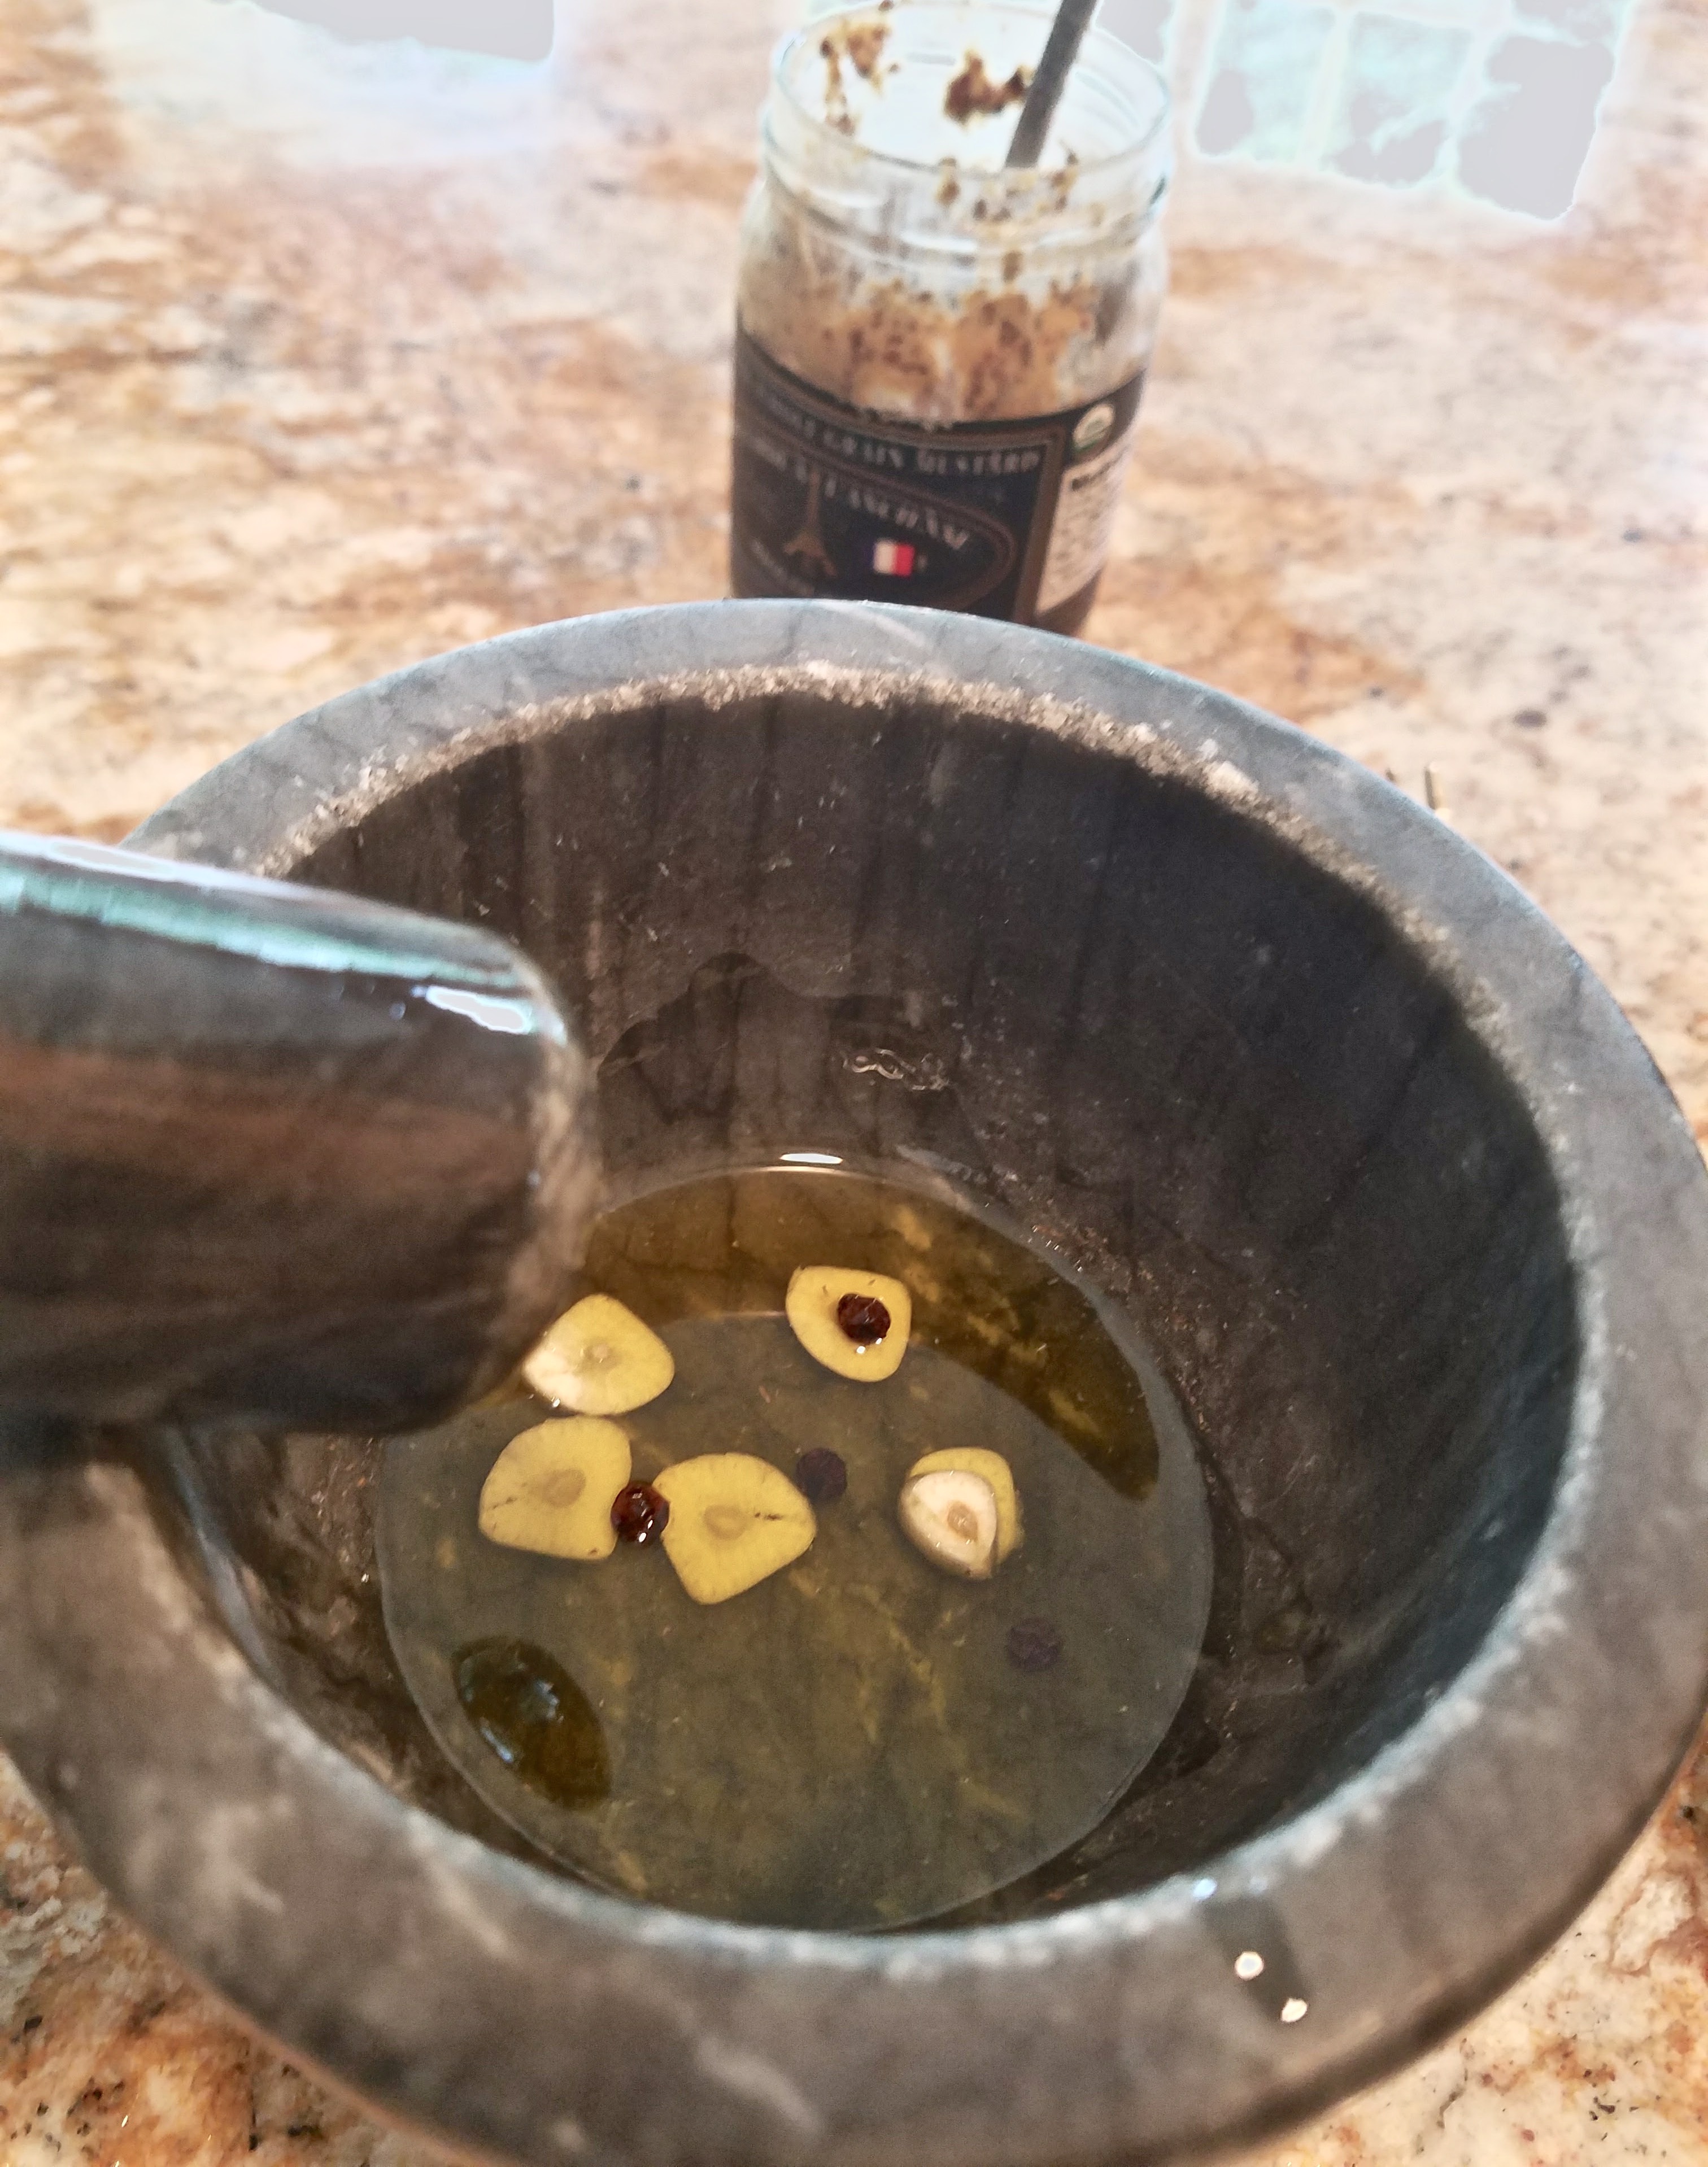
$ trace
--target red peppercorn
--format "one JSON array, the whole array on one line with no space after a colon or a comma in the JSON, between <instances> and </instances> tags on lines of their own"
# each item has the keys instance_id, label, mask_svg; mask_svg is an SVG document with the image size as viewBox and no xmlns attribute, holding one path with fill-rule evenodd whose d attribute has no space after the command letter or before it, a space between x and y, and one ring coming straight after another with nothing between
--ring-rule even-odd
<instances>
[{"instance_id":1,"label":"red peppercorn","mask_svg":"<svg viewBox=\"0 0 1708 2167\"><path fill-rule=\"evenodd\" d=\"M884 1338L891 1328L891 1318L886 1305L874 1296L850 1292L842 1295L837 1304L835 1314L839 1327L851 1341L863 1347L876 1344Z\"/></svg>"},{"instance_id":2,"label":"red peppercorn","mask_svg":"<svg viewBox=\"0 0 1708 2167\"><path fill-rule=\"evenodd\" d=\"M618 1492L611 1508L611 1521L620 1539L639 1545L646 1544L662 1533L670 1518L670 1503L653 1486L644 1482L634 1482Z\"/></svg>"}]
</instances>

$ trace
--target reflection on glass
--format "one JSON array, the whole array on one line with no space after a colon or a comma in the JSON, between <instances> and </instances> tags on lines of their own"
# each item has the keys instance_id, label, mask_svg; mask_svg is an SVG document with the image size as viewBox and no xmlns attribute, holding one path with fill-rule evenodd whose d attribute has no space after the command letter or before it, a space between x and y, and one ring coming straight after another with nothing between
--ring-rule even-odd
<instances>
[{"instance_id":1,"label":"reflection on glass","mask_svg":"<svg viewBox=\"0 0 1708 2167\"><path fill-rule=\"evenodd\" d=\"M257 0L269 12L323 28L354 42L411 38L426 45L525 61L541 61L550 53L553 39L553 0Z\"/></svg>"},{"instance_id":2,"label":"reflection on glass","mask_svg":"<svg viewBox=\"0 0 1708 2167\"><path fill-rule=\"evenodd\" d=\"M1628 0L1420 0L1414 6L1372 5L1365 0L1336 9L1301 0L1222 0L1196 116L1195 145L1206 156L1315 169L1392 189L1437 183L1507 210L1552 220L1569 209L1595 130L1601 98L1610 79Z\"/></svg>"}]
</instances>

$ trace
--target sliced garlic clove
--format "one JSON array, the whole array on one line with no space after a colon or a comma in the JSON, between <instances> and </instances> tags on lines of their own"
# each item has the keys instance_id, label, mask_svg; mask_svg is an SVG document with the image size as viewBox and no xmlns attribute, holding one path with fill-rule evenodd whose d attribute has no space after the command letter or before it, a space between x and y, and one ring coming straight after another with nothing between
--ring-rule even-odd
<instances>
[{"instance_id":1,"label":"sliced garlic clove","mask_svg":"<svg viewBox=\"0 0 1708 2167\"><path fill-rule=\"evenodd\" d=\"M655 1486L671 1507L660 1536L664 1549L690 1598L703 1605L716 1604L741 1593L792 1563L811 1545L817 1530L810 1503L777 1468L752 1454L729 1453L705 1455L677 1463L659 1475Z\"/></svg>"},{"instance_id":2,"label":"sliced garlic clove","mask_svg":"<svg viewBox=\"0 0 1708 2167\"><path fill-rule=\"evenodd\" d=\"M517 1433L500 1454L486 1476L480 1497L478 1523L482 1535L502 1545L568 1559L593 1561L610 1556L617 1539L611 1520L611 1502L630 1478L631 1456L629 1438L616 1423L592 1417L549 1420Z\"/></svg>"},{"instance_id":3,"label":"sliced garlic clove","mask_svg":"<svg viewBox=\"0 0 1708 2167\"><path fill-rule=\"evenodd\" d=\"M881 1381L895 1374L905 1350L911 1325L911 1300L904 1284L884 1275L832 1266L806 1264L793 1272L786 1291L785 1314L802 1347L818 1361L840 1375L858 1381Z\"/></svg>"},{"instance_id":4,"label":"sliced garlic clove","mask_svg":"<svg viewBox=\"0 0 1708 2167\"><path fill-rule=\"evenodd\" d=\"M554 1404L583 1414L603 1417L631 1412L659 1396L674 1380L675 1361L664 1341L629 1310L608 1295L597 1294L582 1299L553 1324L523 1364L523 1374L532 1391Z\"/></svg>"},{"instance_id":5,"label":"sliced garlic clove","mask_svg":"<svg viewBox=\"0 0 1708 2167\"><path fill-rule=\"evenodd\" d=\"M986 1448L966 1446L934 1451L921 1457L909 1470L909 1479L944 1470L957 1470L984 1477L991 1486L995 1499L998 1518L997 1564L1001 1563L1022 1545L1024 1529L1018 1493L1009 1464L1001 1454Z\"/></svg>"},{"instance_id":6,"label":"sliced garlic clove","mask_svg":"<svg viewBox=\"0 0 1708 2167\"><path fill-rule=\"evenodd\" d=\"M1000 1526L996 1495L991 1483L981 1476L955 1468L911 1476L903 1485L897 1506L902 1530L924 1555L947 1571L966 1579L982 1580L990 1577L997 1561Z\"/></svg>"}]
</instances>

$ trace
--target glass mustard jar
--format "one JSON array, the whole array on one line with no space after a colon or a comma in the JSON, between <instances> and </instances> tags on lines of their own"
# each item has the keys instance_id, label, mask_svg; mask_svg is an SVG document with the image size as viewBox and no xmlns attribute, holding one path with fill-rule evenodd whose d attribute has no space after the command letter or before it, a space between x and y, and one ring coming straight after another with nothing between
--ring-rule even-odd
<instances>
[{"instance_id":1,"label":"glass mustard jar","mask_svg":"<svg viewBox=\"0 0 1708 2167\"><path fill-rule=\"evenodd\" d=\"M731 575L735 594L882 600L971 612L1074 633L1085 622L1106 557L1167 274L1159 217L1170 171L1167 90L1156 71L1115 37L1094 29L1085 40L1037 168L1004 170L1002 161L1051 15L1036 8L896 2L875 8L832 8L779 49L762 124L762 170L743 221L735 381Z\"/></svg>"}]
</instances>

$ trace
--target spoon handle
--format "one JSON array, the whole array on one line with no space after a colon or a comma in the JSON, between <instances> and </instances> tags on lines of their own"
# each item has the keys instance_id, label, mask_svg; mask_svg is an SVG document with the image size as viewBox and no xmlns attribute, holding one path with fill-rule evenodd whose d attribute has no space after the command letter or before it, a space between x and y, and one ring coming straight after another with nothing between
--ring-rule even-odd
<instances>
[{"instance_id":1,"label":"spoon handle","mask_svg":"<svg viewBox=\"0 0 1708 2167\"><path fill-rule=\"evenodd\" d=\"M1071 69L1099 0L1062 0L1018 119L1005 162L1007 168L1030 167L1037 163Z\"/></svg>"}]
</instances>

